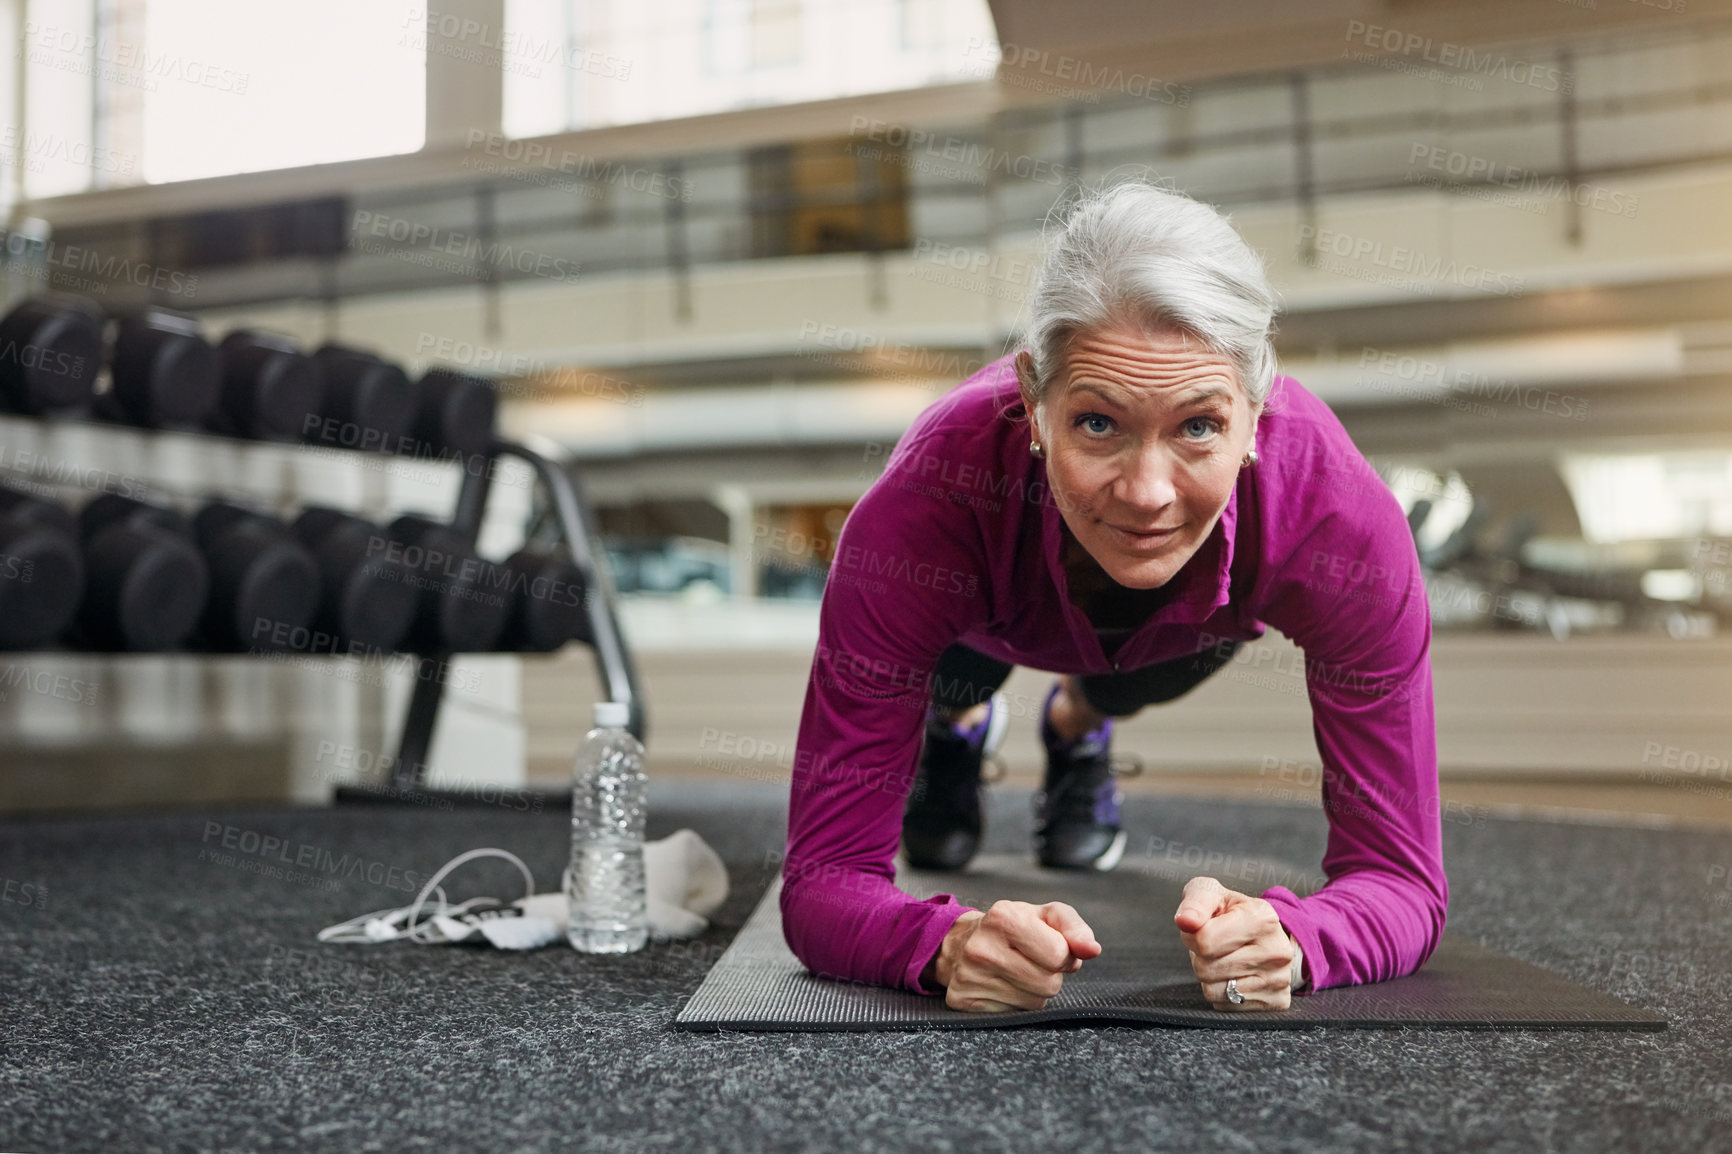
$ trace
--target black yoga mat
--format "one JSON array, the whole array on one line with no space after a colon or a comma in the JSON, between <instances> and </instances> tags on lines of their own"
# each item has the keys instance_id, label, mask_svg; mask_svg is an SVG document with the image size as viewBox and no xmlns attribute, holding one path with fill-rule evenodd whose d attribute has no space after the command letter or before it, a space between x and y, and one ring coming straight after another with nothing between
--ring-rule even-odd
<instances>
[{"instance_id":1,"label":"black yoga mat","mask_svg":"<svg viewBox=\"0 0 1732 1154\"><path fill-rule=\"evenodd\" d=\"M925 874L902 867L898 885L920 898L948 891L965 904L984 909L999 898L1066 902L1077 908L1103 945L1103 953L1066 978L1062 992L1039 1011L972 1013L952 1010L938 997L815 977L796 960L783 941L779 909L779 878L673 1023L677 1028L809 1031L1000 1027L1083 1020L1224 1028L1283 1029L1320 1027L1494 1029L1546 1027L1655 1030L1666 1028L1664 1018L1446 932L1438 950L1417 974L1373 985L1330 989L1294 998L1291 1011L1219 1012L1205 1003L1171 919L1189 872L1175 873L1162 863L1128 860L1109 873L1042 870L1024 857L982 856L963 874Z\"/></svg>"}]
</instances>

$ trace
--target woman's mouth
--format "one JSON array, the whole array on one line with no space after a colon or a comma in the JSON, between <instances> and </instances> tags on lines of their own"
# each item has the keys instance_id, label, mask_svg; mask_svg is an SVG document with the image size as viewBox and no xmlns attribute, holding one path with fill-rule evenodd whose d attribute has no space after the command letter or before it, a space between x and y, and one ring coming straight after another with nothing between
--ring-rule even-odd
<instances>
[{"instance_id":1,"label":"woman's mouth","mask_svg":"<svg viewBox=\"0 0 1732 1154\"><path fill-rule=\"evenodd\" d=\"M1145 531L1140 531L1123 528L1103 521L1102 523L1121 544L1134 548L1146 548L1166 542L1177 532L1178 527Z\"/></svg>"}]
</instances>

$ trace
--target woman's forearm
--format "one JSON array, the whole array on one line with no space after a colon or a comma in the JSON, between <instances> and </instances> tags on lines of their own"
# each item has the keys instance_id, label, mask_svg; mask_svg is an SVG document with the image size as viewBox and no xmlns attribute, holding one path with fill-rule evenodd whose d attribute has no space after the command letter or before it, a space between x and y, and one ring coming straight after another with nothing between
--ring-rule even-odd
<instances>
[{"instance_id":1,"label":"woman's forearm","mask_svg":"<svg viewBox=\"0 0 1732 1154\"><path fill-rule=\"evenodd\" d=\"M923 901L914 899L879 874L829 865L815 867L790 860L785 870L781 906L785 938L796 957L814 974L925 993L937 993L938 986L922 979L953 923L968 910L947 893Z\"/></svg>"},{"instance_id":2,"label":"woman's forearm","mask_svg":"<svg viewBox=\"0 0 1732 1154\"><path fill-rule=\"evenodd\" d=\"M1422 965L1437 945L1445 920L1447 899L1435 886L1382 870L1362 870L1339 875L1319 892L1302 899L1284 887L1276 887L1261 895L1278 909L1283 925L1303 952L1305 971L1311 989L1382 981L1412 973Z\"/></svg>"}]
</instances>

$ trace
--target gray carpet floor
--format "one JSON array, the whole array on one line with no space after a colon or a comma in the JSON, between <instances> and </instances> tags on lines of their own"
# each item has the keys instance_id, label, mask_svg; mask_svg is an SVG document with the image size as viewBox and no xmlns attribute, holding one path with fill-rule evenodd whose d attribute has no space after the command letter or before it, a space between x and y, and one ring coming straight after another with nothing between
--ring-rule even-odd
<instances>
[{"instance_id":1,"label":"gray carpet floor","mask_svg":"<svg viewBox=\"0 0 1732 1154\"><path fill-rule=\"evenodd\" d=\"M454 1150L1512 1150L1732 1150L1732 904L1727 901L1732 834L1498 820L1457 813L1445 827L1455 932L1668 1016L1665 1032L1227 1031L1111 1026L902 1033L679 1033L668 1025L746 917L778 867L785 817L783 793L766 785L656 787L650 836L693 827L728 860L734 892L703 938L622 958L585 957L561 946L526 955L402 944L338 948L314 942L317 928L368 910L407 903L430 872L460 851L491 844L517 851L548 887L556 882L568 834L561 818L482 809L440 812L365 807L0 824L0 1146L5 1151ZM1131 854L1178 845L1232 856L1316 863L1325 829L1317 809L1134 796L1126 805ZM988 850L1024 851L1030 822L1026 793L993 791ZM452 894L516 896L516 871L493 861L465 868Z\"/></svg>"}]
</instances>

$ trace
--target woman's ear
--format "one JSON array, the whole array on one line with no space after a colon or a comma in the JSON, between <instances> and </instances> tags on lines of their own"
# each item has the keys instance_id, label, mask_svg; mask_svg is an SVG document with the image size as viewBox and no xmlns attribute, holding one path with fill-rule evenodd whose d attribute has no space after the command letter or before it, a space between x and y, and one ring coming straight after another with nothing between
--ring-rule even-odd
<instances>
[{"instance_id":1,"label":"woman's ear","mask_svg":"<svg viewBox=\"0 0 1732 1154\"><path fill-rule=\"evenodd\" d=\"M1036 414L1037 407L1032 397L1032 385L1035 378L1034 367L1031 354L1026 349L1018 352L1014 358L1013 363L1017 378L1020 396L1036 440L1040 437Z\"/></svg>"}]
</instances>

